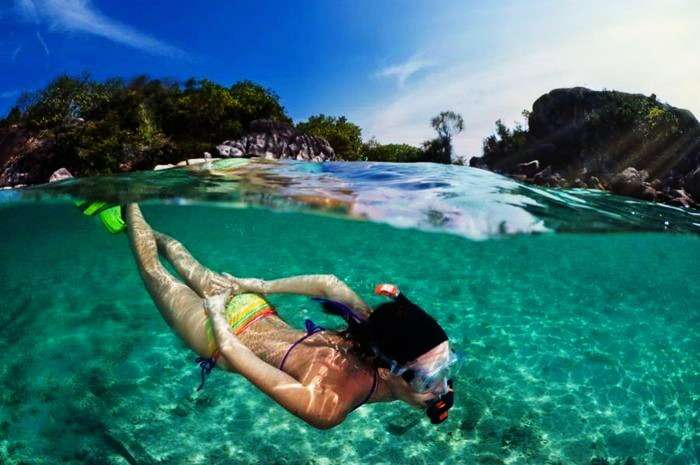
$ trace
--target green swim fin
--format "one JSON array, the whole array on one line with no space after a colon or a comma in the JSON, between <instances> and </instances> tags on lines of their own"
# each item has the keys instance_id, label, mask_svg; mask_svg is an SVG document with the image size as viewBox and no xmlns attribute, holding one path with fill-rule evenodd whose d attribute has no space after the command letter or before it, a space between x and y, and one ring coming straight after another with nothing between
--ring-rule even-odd
<instances>
[{"instance_id":1,"label":"green swim fin","mask_svg":"<svg viewBox=\"0 0 700 465\"><path fill-rule=\"evenodd\" d=\"M103 225L110 233L115 234L122 232L126 229L126 224L123 219L121 215L121 208L119 205L115 205L108 208L99 213L99 217Z\"/></svg>"},{"instance_id":2,"label":"green swim fin","mask_svg":"<svg viewBox=\"0 0 700 465\"><path fill-rule=\"evenodd\" d=\"M82 203L79 207L83 210L83 213L87 216L92 216L98 213L108 206L107 202L96 201L94 202L86 202Z\"/></svg>"},{"instance_id":3,"label":"green swim fin","mask_svg":"<svg viewBox=\"0 0 700 465\"><path fill-rule=\"evenodd\" d=\"M121 232L127 227L121 215L121 206L99 201L91 202L83 200L76 200L74 203L77 207L81 209L86 216L92 216L97 215L106 229L111 233L116 234Z\"/></svg>"}]
</instances>

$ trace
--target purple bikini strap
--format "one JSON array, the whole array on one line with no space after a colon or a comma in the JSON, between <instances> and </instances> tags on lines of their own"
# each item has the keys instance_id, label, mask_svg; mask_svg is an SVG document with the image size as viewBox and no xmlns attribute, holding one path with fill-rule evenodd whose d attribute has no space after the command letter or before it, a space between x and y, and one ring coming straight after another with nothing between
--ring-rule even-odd
<instances>
[{"instance_id":1,"label":"purple bikini strap","mask_svg":"<svg viewBox=\"0 0 700 465\"><path fill-rule=\"evenodd\" d=\"M316 324L308 318L305 321L306 334L300 338L289 347L286 352L279 366L279 369L282 370L285 362L292 350L299 344L312 335L326 329Z\"/></svg>"},{"instance_id":2,"label":"purple bikini strap","mask_svg":"<svg viewBox=\"0 0 700 465\"><path fill-rule=\"evenodd\" d=\"M369 392L368 393L361 403L354 407L353 410L357 409L358 408L370 400L376 389L378 384L378 381L377 372L375 368L373 375L373 382Z\"/></svg>"}]
</instances>

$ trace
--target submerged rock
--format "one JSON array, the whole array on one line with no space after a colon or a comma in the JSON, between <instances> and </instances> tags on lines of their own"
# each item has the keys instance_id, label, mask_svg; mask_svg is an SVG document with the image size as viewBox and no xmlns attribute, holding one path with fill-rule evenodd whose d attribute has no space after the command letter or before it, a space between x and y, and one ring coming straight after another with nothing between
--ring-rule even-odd
<instances>
[{"instance_id":1,"label":"submerged rock","mask_svg":"<svg viewBox=\"0 0 700 465\"><path fill-rule=\"evenodd\" d=\"M271 159L291 159L316 162L331 161L336 159L335 152L328 142L322 138L298 132L294 127L286 123L269 120L255 120L250 125L249 134L235 141L226 141L217 147L220 156L225 158L234 157L259 157Z\"/></svg>"},{"instance_id":2,"label":"submerged rock","mask_svg":"<svg viewBox=\"0 0 700 465\"><path fill-rule=\"evenodd\" d=\"M542 446L542 437L534 428L528 425L514 425L505 430L501 437L501 442L503 447L513 450L519 450L525 455L531 457L537 455Z\"/></svg>"},{"instance_id":3,"label":"submerged rock","mask_svg":"<svg viewBox=\"0 0 700 465\"><path fill-rule=\"evenodd\" d=\"M496 455L492 453L485 453L479 455L477 459L479 465L505 465L504 461Z\"/></svg>"},{"instance_id":4,"label":"submerged rock","mask_svg":"<svg viewBox=\"0 0 700 465\"><path fill-rule=\"evenodd\" d=\"M460 429L466 432L474 431L485 410L485 405L481 402L472 398L468 398L463 403L463 418L460 424Z\"/></svg>"},{"instance_id":5,"label":"submerged rock","mask_svg":"<svg viewBox=\"0 0 700 465\"><path fill-rule=\"evenodd\" d=\"M614 456L618 457L637 456L646 453L647 445L646 439L641 435L632 431L627 431L620 433L615 433L609 434L606 438L606 443L609 453Z\"/></svg>"},{"instance_id":6,"label":"submerged rock","mask_svg":"<svg viewBox=\"0 0 700 465\"><path fill-rule=\"evenodd\" d=\"M391 434L397 436L401 436L420 423L420 419L414 418L407 419L400 417L386 425L386 430Z\"/></svg>"},{"instance_id":7,"label":"submerged rock","mask_svg":"<svg viewBox=\"0 0 700 465\"><path fill-rule=\"evenodd\" d=\"M594 457L594 451L590 440L586 439L578 439L563 443L562 451L566 459L562 463L580 465L589 465Z\"/></svg>"}]
</instances>

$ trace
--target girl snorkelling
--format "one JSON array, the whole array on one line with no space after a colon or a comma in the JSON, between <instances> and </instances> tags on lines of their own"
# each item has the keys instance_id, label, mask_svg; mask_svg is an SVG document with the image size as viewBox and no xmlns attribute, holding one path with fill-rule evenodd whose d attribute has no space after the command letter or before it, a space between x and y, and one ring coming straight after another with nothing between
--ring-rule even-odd
<instances>
[{"instance_id":1,"label":"girl snorkelling","mask_svg":"<svg viewBox=\"0 0 700 465\"><path fill-rule=\"evenodd\" d=\"M433 318L389 284L377 286L376 293L390 297L389 301L372 309L343 282L332 275L309 275L270 280L239 278L209 270L192 257L181 243L152 229L145 220L137 204L129 204L122 212L137 265L146 287L164 319L197 354L202 371L202 383L214 366L240 374L290 412L316 428L327 429L338 425L354 410L365 403L402 401L425 411L433 423L443 422L453 401L452 384L449 379L449 369L456 359L450 348L446 333ZM278 293L306 295L317 299L327 312L343 317L349 326L343 331L328 331L306 320L306 332L294 329L280 318L264 296ZM179 281L160 263L159 254L169 261L185 282Z\"/></svg>"}]
</instances>

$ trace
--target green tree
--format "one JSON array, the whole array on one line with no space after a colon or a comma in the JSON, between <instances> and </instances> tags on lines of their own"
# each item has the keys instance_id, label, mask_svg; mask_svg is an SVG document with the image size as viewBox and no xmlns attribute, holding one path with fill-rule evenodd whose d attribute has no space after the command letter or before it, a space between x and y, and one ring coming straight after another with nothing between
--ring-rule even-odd
<instances>
[{"instance_id":1,"label":"green tree","mask_svg":"<svg viewBox=\"0 0 700 465\"><path fill-rule=\"evenodd\" d=\"M246 80L235 83L229 90L230 95L233 100L234 114L235 118L241 122L242 125L246 130L252 121L259 119L270 119L291 124L292 122L281 103L278 95L274 92L250 81Z\"/></svg>"},{"instance_id":2,"label":"green tree","mask_svg":"<svg viewBox=\"0 0 700 465\"><path fill-rule=\"evenodd\" d=\"M431 125L435 130L440 138L451 140L453 136L458 134L464 130L464 121L461 115L452 111L444 111L431 119Z\"/></svg>"},{"instance_id":3,"label":"green tree","mask_svg":"<svg viewBox=\"0 0 700 465\"><path fill-rule=\"evenodd\" d=\"M438 137L423 143L423 161L437 163L450 164L452 160L451 159L452 147L450 138Z\"/></svg>"},{"instance_id":4,"label":"green tree","mask_svg":"<svg viewBox=\"0 0 700 465\"><path fill-rule=\"evenodd\" d=\"M524 151L528 144L528 131L523 128L521 124L516 124L514 128L510 130L500 119L495 122L495 133L484 139L483 144L483 157L503 157L509 154L518 153Z\"/></svg>"},{"instance_id":5,"label":"green tree","mask_svg":"<svg viewBox=\"0 0 700 465\"><path fill-rule=\"evenodd\" d=\"M27 123L30 127L39 129L52 128L64 124L70 123L78 119L94 118L97 110L104 107L111 98L110 89L93 81L86 75L76 78L64 75L55 79L44 89L36 93L23 97L27 101L26 116Z\"/></svg>"},{"instance_id":6,"label":"green tree","mask_svg":"<svg viewBox=\"0 0 700 465\"><path fill-rule=\"evenodd\" d=\"M343 160L354 161L360 159L360 153L362 144L361 137L361 129L355 124L348 121L345 116L335 117L320 114L309 117L308 121L297 124L297 129L301 132L324 138L328 141L338 157Z\"/></svg>"},{"instance_id":7,"label":"green tree","mask_svg":"<svg viewBox=\"0 0 700 465\"><path fill-rule=\"evenodd\" d=\"M423 161L423 152L420 148L404 144L380 144L373 138L362 145L361 154L361 159L368 161L395 162L414 162Z\"/></svg>"},{"instance_id":8,"label":"green tree","mask_svg":"<svg viewBox=\"0 0 700 465\"><path fill-rule=\"evenodd\" d=\"M56 155L52 159L79 175L89 175L133 169L150 168L155 164L172 162L213 150L215 145L226 139L233 139L242 135L250 122L256 119L270 119L292 123L275 93L249 81L242 81L229 88L221 86L211 81L191 79L184 82L151 79L147 76L139 76L129 81L117 78L99 82L86 75L74 77L64 75L56 78L43 89L20 96L15 109L0 124L5 125L16 122L33 131L43 131L41 136L54 138Z\"/></svg>"},{"instance_id":9,"label":"green tree","mask_svg":"<svg viewBox=\"0 0 700 465\"><path fill-rule=\"evenodd\" d=\"M444 111L431 119L431 125L437 133L438 137L423 143L424 160L429 162L449 164L452 162L452 154L453 150L452 143L452 138L464 130L464 122L461 115L452 111Z\"/></svg>"},{"instance_id":10,"label":"green tree","mask_svg":"<svg viewBox=\"0 0 700 465\"><path fill-rule=\"evenodd\" d=\"M201 80L192 85L187 85L184 91L176 101L177 128L175 133L181 140L188 139L208 140L210 144L217 143L226 138L232 138L240 135L240 127L234 127L231 123L236 120L234 115L235 109L235 102L228 89L208 80Z\"/></svg>"}]
</instances>

